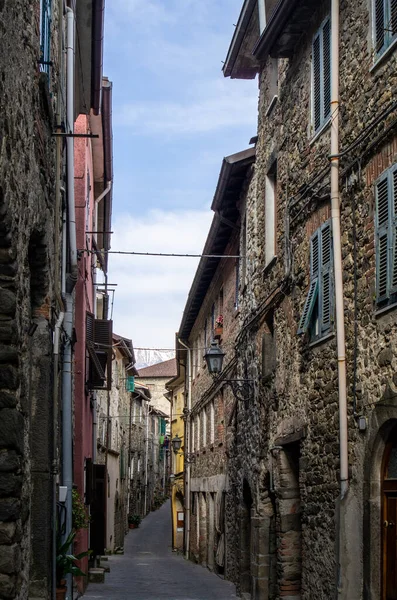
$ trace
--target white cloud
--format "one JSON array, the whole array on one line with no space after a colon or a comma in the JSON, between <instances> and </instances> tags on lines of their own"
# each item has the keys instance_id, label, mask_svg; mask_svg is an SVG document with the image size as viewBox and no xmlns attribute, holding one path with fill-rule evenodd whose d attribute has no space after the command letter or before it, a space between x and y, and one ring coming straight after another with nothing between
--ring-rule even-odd
<instances>
[{"instance_id":1,"label":"white cloud","mask_svg":"<svg viewBox=\"0 0 397 600\"><path fill-rule=\"evenodd\" d=\"M134 134L138 135L150 134L193 134L211 132L223 128L245 125L255 127L257 108L257 97L253 92L252 85L242 86L232 86L230 82L218 81L206 82L205 87L196 94L193 89L188 98L180 102L166 102L156 101L133 103L121 107L119 111L114 118L115 124L131 127Z\"/></svg>"},{"instance_id":2,"label":"white cloud","mask_svg":"<svg viewBox=\"0 0 397 600\"><path fill-rule=\"evenodd\" d=\"M119 334L131 338L136 346L145 347L174 347L174 335L179 326L187 297L199 259L186 258L145 257L115 254L110 256L110 281L118 284L115 295L114 318L114 330ZM169 212L156 210L144 216L127 214L119 215L113 223L114 234L112 250L125 251L192 254L198 254L202 251L213 215L212 211L206 210Z\"/></svg>"}]
</instances>

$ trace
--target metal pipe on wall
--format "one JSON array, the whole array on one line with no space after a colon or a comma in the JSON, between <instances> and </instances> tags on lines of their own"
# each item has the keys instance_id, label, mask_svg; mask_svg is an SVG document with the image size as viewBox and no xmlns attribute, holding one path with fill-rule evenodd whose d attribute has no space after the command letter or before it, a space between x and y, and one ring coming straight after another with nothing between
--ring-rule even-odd
<instances>
[{"instance_id":1,"label":"metal pipe on wall","mask_svg":"<svg viewBox=\"0 0 397 600\"><path fill-rule=\"evenodd\" d=\"M77 252L74 189L74 137L67 137L67 196L70 270L65 283L66 288L65 301L66 308L64 321L65 341L63 356L62 383L62 400L63 404L62 419L62 467L63 485L67 487L66 506L66 525L64 539L68 536L72 528L72 498L73 476L73 458L72 454L73 442L72 401L72 347L73 325L73 290L77 280ZM74 127L74 64L75 58L74 37L74 13L68 6L67 11L67 71L66 75L67 91L67 127L69 133L73 133ZM67 589L66 600L72 600L73 592L72 577L69 573L67 577Z\"/></svg>"},{"instance_id":2,"label":"metal pipe on wall","mask_svg":"<svg viewBox=\"0 0 397 600\"><path fill-rule=\"evenodd\" d=\"M331 0L331 63L332 67L331 78L331 197L331 215L333 240L336 316L339 408L340 480L340 490L338 524L338 564L337 587L338 598L346 598L344 569L346 569L344 534L345 500L349 487L348 458L347 400L344 306L342 260L340 212L339 165L339 40L340 33L339 0Z\"/></svg>"}]
</instances>

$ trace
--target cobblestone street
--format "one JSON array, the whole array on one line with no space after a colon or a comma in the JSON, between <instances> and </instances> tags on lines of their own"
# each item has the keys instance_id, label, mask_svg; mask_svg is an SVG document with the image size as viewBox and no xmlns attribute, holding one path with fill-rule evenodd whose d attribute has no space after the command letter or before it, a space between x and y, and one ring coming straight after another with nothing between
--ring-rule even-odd
<instances>
[{"instance_id":1,"label":"cobblestone street","mask_svg":"<svg viewBox=\"0 0 397 600\"><path fill-rule=\"evenodd\" d=\"M150 513L143 521L139 529L131 530L126 538L124 555L115 555L109 556L110 573L106 574L105 584L90 584L83 600L160 600L166 598L170 600L229 600L237 598L234 586L230 583L223 580L202 566L196 565L171 551L171 516L170 503L168 502L157 511Z\"/></svg>"}]
</instances>

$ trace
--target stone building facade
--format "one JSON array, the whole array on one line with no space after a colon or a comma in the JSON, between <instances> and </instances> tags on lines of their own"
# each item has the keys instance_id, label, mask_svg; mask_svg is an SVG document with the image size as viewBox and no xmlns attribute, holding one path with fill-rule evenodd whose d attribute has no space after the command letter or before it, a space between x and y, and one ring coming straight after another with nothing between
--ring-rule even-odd
<instances>
[{"instance_id":1,"label":"stone building facade","mask_svg":"<svg viewBox=\"0 0 397 600\"><path fill-rule=\"evenodd\" d=\"M124 546L124 538L128 528L129 494L129 469L128 462L131 450L130 445L132 441L132 394L130 383L137 371L134 366L135 360L134 352L131 340L113 333L113 344L114 358L112 362L112 385L109 395L104 391L97 391L97 398L97 463L106 465L107 473L106 526L106 551L113 552L117 549Z\"/></svg>"},{"instance_id":2,"label":"stone building facade","mask_svg":"<svg viewBox=\"0 0 397 600\"><path fill-rule=\"evenodd\" d=\"M258 135L256 147L255 184L247 198L245 214L247 229L240 234L247 240L247 284L240 296L240 329L236 344L238 375L256 381L249 403L238 401L230 450L226 512L230 528L237 521L235 541L227 550L234 566L230 576L245 597L259 599L294 598L327 600L334 597L352 600L392 598L397 584L395 580L395 436L397 421L397 393L395 377L395 236L394 205L397 193L396 88L396 19L394 3L359 0L340 3L339 73L340 89L340 187L344 325L346 333L349 491L341 497L338 368L336 334L341 322L336 322L330 187L331 94L332 7L336 2L245 1L224 66L224 74L233 78L259 77Z\"/></svg>"},{"instance_id":3,"label":"stone building facade","mask_svg":"<svg viewBox=\"0 0 397 600\"><path fill-rule=\"evenodd\" d=\"M63 350L71 341L64 333L65 298L62 294L72 251L63 231L62 222L71 232L74 226L65 208L73 186L67 185L67 171L73 180L74 163L66 158L66 146L75 145L72 137L64 144L66 134L74 131L74 119L67 119L67 105L73 108L74 116L96 106L97 94L91 90L91 73L95 82L102 79L102 61L97 61L100 43L94 50L81 56L79 49L70 64L73 72L77 64L84 70L76 76L74 92L66 98L66 32L67 13L72 16L74 39L78 34L81 47L91 46L92 7L79 5L74 15L65 2L6 0L0 3L0 68L2 85L0 92L0 209L1 215L0 238L0 416L0 597L8 599L49 599L55 591L55 539L59 524L57 507L58 487L63 481L61 447L67 436L62 434L61 406L64 400L62 381Z\"/></svg>"},{"instance_id":4,"label":"stone building facade","mask_svg":"<svg viewBox=\"0 0 397 600\"><path fill-rule=\"evenodd\" d=\"M246 262L237 258L240 254L245 256L244 246L247 240L239 238L240 228L245 228L241 210L245 204L251 185L256 150L252 148L224 158L212 207L215 213L203 253L205 255L225 255L225 259L202 257L191 288L178 334L177 357L186 370L185 397L185 408L186 418L184 443L185 469L184 505L185 509L185 550L191 558L216 572L233 578L233 563L225 550L232 545L235 536L231 522L229 527L225 518L225 502L228 485L227 469L232 441L230 436L231 426L235 419L236 399L224 379L236 379L236 358L234 350L239 328L239 295L246 287ZM214 338L218 341L225 353L223 379L213 379L208 371L204 355Z\"/></svg>"},{"instance_id":5,"label":"stone building facade","mask_svg":"<svg viewBox=\"0 0 397 600\"><path fill-rule=\"evenodd\" d=\"M147 387L150 392L150 402L148 409L146 425L147 429L146 439L147 447L145 466L146 471L145 478L146 501L144 505L145 513L155 507L165 495L167 487L170 470L169 436L170 432L170 401L166 387L167 380L176 375L176 359L171 359L140 369L137 381Z\"/></svg>"},{"instance_id":6,"label":"stone building facade","mask_svg":"<svg viewBox=\"0 0 397 600\"><path fill-rule=\"evenodd\" d=\"M54 512L52 500L53 470L53 441L52 380L53 358L52 332L58 312L61 308L57 292L59 288L54 260L57 231L59 240L55 193L56 167L56 142L52 136L59 88L62 82L61 66L58 61L58 37L53 35L50 42L53 64L50 72L40 62L40 2L19 1L0 4L0 74L2 83L0 94L0 257L0 492L0 597L7 598L43 597L49 593L51 582L51 531ZM55 6L53 24L55 33L59 17Z\"/></svg>"}]
</instances>

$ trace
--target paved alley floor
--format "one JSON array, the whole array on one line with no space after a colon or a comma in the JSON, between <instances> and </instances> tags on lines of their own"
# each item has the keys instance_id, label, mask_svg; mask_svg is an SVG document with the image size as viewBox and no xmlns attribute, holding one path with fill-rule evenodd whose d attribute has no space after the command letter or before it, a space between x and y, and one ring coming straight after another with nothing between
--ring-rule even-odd
<instances>
[{"instance_id":1,"label":"paved alley floor","mask_svg":"<svg viewBox=\"0 0 397 600\"><path fill-rule=\"evenodd\" d=\"M171 550L171 525L170 502L168 501L160 509L149 514L142 522L138 529L130 530L125 539L124 555L115 555L109 556L110 573L106 573L105 584L90 584L83 600L231 600L237 598L234 585L220 578L205 568L186 560Z\"/></svg>"}]
</instances>

